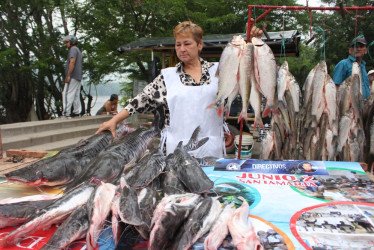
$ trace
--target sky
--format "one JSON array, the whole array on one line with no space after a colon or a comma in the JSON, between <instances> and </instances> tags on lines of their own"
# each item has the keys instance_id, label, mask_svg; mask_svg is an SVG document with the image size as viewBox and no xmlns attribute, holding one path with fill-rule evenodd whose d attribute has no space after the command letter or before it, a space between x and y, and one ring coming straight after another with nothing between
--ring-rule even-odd
<instances>
[{"instance_id":1,"label":"sky","mask_svg":"<svg viewBox=\"0 0 374 250\"><path fill-rule=\"evenodd\" d=\"M308 6L314 7L318 7L323 6L322 1L318 0L309 0L308 2ZM306 0L297 0L297 3L305 6L306 4Z\"/></svg>"}]
</instances>

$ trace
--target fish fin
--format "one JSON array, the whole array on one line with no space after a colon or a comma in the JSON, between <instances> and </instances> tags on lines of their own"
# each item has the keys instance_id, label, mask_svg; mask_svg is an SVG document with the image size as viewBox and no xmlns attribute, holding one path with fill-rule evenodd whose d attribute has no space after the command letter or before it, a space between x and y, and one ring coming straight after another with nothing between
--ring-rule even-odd
<instances>
[{"instance_id":1,"label":"fish fin","mask_svg":"<svg viewBox=\"0 0 374 250\"><path fill-rule=\"evenodd\" d=\"M158 111L156 111L153 122L152 121L152 126L153 130L157 131L158 130L159 132L160 128L160 115Z\"/></svg>"},{"instance_id":2,"label":"fish fin","mask_svg":"<svg viewBox=\"0 0 374 250\"><path fill-rule=\"evenodd\" d=\"M219 116L221 117L223 113L224 109L224 108L223 104L220 104L217 110Z\"/></svg>"},{"instance_id":3,"label":"fish fin","mask_svg":"<svg viewBox=\"0 0 374 250\"><path fill-rule=\"evenodd\" d=\"M246 110L242 110L240 114L238 119L238 123L240 123L241 118L242 119L246 122L248 119L247 115L247 111Z\"/></svg>"}]
</instances>

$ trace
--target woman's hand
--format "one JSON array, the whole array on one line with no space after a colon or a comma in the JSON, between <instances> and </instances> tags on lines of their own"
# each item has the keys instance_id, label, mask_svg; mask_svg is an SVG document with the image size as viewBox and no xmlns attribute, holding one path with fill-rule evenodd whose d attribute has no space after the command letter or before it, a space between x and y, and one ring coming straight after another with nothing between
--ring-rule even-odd
<instances>
[{"instance_id":1,"label":"woman's hand","mask_svg":"<svg viewBox=\"0 0 374 250\"><path fill-rule=\"evenodd\" d=\"M114 139L115 137L116 139L116 125L117 125L115 121L112 119L108 121L101 124L99 128L95 133L96 134L97 134L105 130L109 130L111 133Z\"/></svg>"},{"instance_id":2,"label":"woman's hand","mask_svg":"<svg viewBox=\"0 0 374 250\"><path fill-rule=\"evenodd\" d=\"M253 26L250 32L250 37L256 37L260 39L261 39L263 32L261 29L253 25Z\"/></svg>"}]
</instances>

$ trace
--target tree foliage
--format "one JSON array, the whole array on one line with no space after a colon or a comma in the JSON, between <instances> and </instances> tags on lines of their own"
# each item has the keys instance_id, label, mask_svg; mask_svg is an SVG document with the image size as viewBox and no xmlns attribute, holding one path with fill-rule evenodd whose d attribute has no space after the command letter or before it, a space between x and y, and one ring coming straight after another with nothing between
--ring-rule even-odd
<instances>
[{"instance_id":1,"label":"tree foliage","mask_svg":"<svg viewBox=\"0 0 374 250\"><path fill-rule=\"evenodd\" d=\"M248 1L240 0L217 0L213 1L197 0L31 0L5 0L0 2L0 34L2 38L0 42L0 123L6 123L26 121L34 106L39 119L62 114L61 93L63 88L64 68L67 53L67 49L61 42L62 37L69 34L77 36L84 59L84 82L92 85L107 84L109 77L112 73L127 75L123 79L123 91L121 95L129 97L131 93L131 79L147 79L148 67L147 62L151 61L151 53L147 51L118 54L117 47L143 37L171 36L174 26L183 20L190 20L202 26L205 35L211 34L240 33L245 32L246 19L248 15ZM341 59L346 57L348 43L353 37L355 26L354 15L349 15L343 20L339 13L313 13L313 29L324 26L330 31L326 33L326 59L331 69ZM266 26L267 31L276 31L298 29L308 39L310 18L308 13L278 10L274 10L255 25ZM303 77L320 59L319 54L321 46L320 35L312 45L301 45L300 58L288 58L291 70L301 82ZM363 12L363 18L358 19L358 34L363 33L370 42L373 38L373 16ZM296 0L268 0L264 1L254 0L249 4L286 5L296 5ZM363 0L345 1L359 6L368 4ZM265 10L254 9L251 17L259 17Z\"/></svg>"}]
</instances>

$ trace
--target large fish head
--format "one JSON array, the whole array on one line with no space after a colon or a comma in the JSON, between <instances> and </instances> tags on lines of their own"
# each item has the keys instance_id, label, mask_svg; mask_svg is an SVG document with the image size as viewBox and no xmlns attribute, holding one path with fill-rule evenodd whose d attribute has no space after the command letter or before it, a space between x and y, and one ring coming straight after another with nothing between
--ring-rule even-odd
<instances>
[{"instance_id":1,"label":"large fish head","mask_svg":"<svg viewBox=\"0 0 374 250\"><path fill-rule=\"evenodd\" d=\"M71 177L71 173L68 173L66 166L73 164L74 160L69 157L55 159L53 158L46 158L32 164L24 168L13 171L9 173L5 174L5 176L8 182L18 183L23 185L34 186L55 186L64 184L70 181Z\"/></svg>"}]
</instances>

